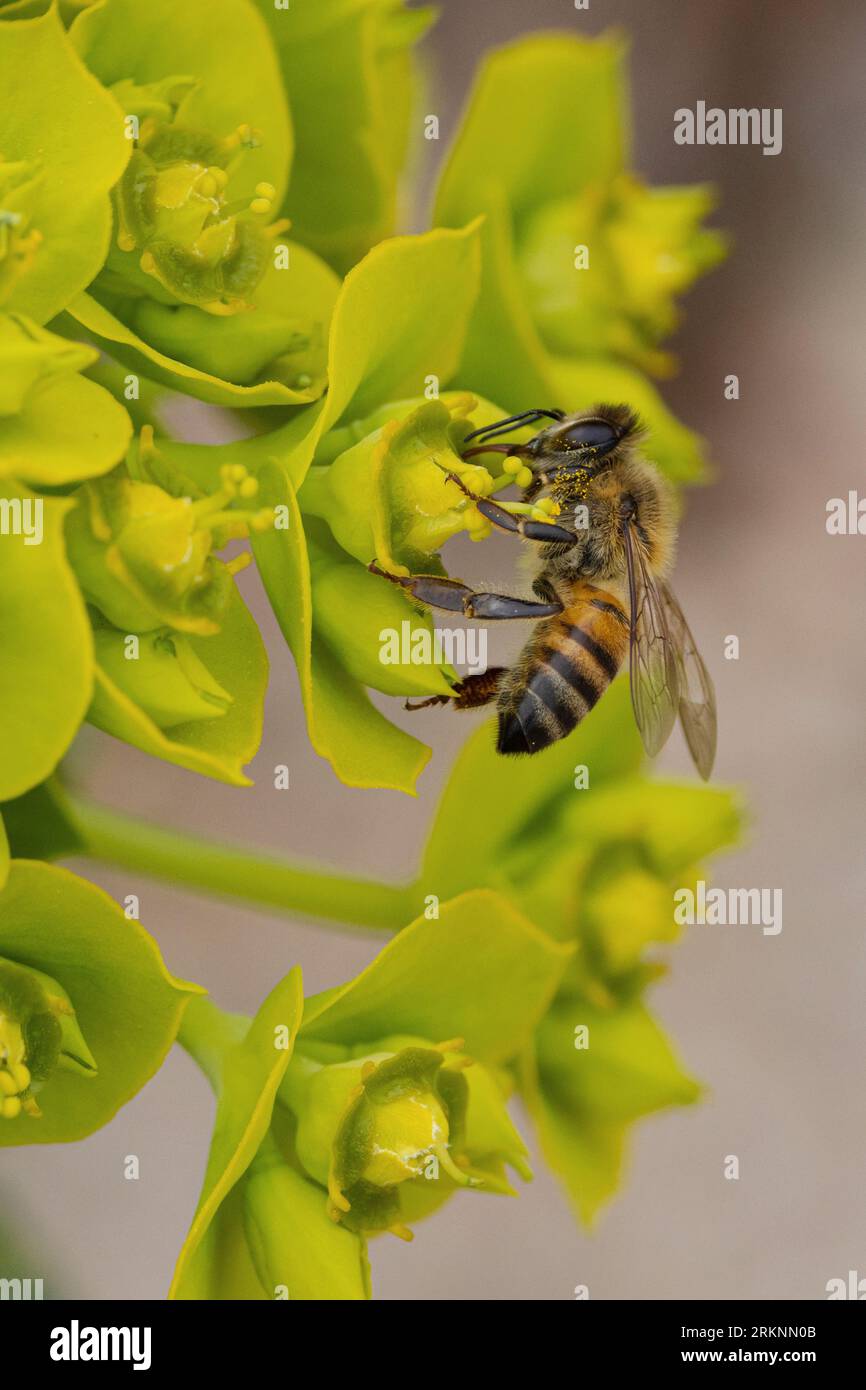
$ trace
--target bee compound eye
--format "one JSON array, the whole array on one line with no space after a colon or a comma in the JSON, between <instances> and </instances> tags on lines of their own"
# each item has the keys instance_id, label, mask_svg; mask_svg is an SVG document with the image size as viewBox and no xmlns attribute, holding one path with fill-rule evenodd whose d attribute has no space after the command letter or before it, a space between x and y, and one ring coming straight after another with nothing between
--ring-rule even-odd
<instances>
[{"instance_id":1,"label":"bee compound eye","mask_svg":"<svg viewBox=\"0 0 866 1390\"><path fill-rule=\"evenodd\" d=\"M590 451L597 454L607 453L618 442L618 434L610 424L602 420L589 419L581 421L565 429L559 437L560 443L565 447L572 450Z\"/></svg>"}]
</instances>

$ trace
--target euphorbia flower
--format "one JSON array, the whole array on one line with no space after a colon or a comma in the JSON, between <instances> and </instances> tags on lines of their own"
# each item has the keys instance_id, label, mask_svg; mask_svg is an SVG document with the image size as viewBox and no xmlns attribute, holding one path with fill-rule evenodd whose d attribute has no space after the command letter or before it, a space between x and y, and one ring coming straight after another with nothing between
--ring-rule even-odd
<instances>
[{"instance_id":1,"label":"euphorbia flower","mask_svg":"<svg viewBox=\"0 0 866 1390\"><path fill-rule=\"evenodd\" d=\"M505 1164L529 1178L526 1151L504 1107L511 1084L502 1066L518 1038L526 1040L550 1001L570 951L546 938L495 893L476 893L445 904L437 923L421 919L406 927L354 981L303 1002L298 969L278 985L251 1022L223 1014L208 1001L199 1001L190 1013L181 1039L211 1078L219 1097L214 1137L200 1205L176 1268L172 1297L358 1299L371 1296L365 1239L383 1230L408 1239L413 1223L462 1190L480 1189L511 1195ZM437 1043L429 1035L445 1031L446 1020L461 1028L461 1038Z\"/></svg>"},{"instance_id":2,"label":"euphorbia flower","mask_svg":"<svg viewBox=\"0 0 866 1390\"><path fill-rule=\"evenodd\" d=\"M642 749L630 712L627 680L619 678L574 735L536 758L531 768L497 754L491 729L483 727L464 745L440 804L416 883L418 893L448 895L492 885L554 938L575 948L555 999L517 1065L521 1089L537 1126L548 1162L559 1172L581 1217L588 1222L618 1187L629 1128L638 1118L669 1105L691 1103L701 1093L643 1000L647 989L665 968L655 952L680 934L674 919L674 888L694 880L705 857L737 839L740 817L735 798L725 789L650 781L641 775Z\"/></svg>"},{"instance_id":3,"label":"euphorbia flower","mask_svg":"<svg viewBox=\"0 0 866 1390\"><path fill-rule=\"evenodd\" d=\"M175 979L167 972L153 939L100 889L64 869L25 859L5 860L5 839L0 826L0 1111L0 1146L59 1142L82 1138L106 1123L151 1077L172 1044L187 1000L200 988Z\"/></svg>"},{"instance_id":4,"label":"euphorbia flower","mask_svg":"<svg viewBox=\"0 0 866 1390\"><path fill-rule=\"evenodd\" d=\"M69 997L57 981L31 967L0 959L0 1118L15 1119L23 1112L35 1118L41 1114L35 1096L50 1081L58 1066L86 1077L96 1074L96 1063L82 1035Z\"/></svg>"},{"instance_id":5,"label":"euphorbia flower","mask_svg":"<svg viewBox=\"0 0 866 1390\"><path fill-rule=\"evenodd\" d=\"M676 299L701 275L725 258L728 238L716 230L702 228L700 222L716 201L707 186L651 188L626 173L606 183L595 184L570 197L550 200L529 215L517 249L518 263L526 288L526 301L545 344L555 353L595 357L604 354L630 361L654 374L669 374L676 360L657 349L657 344L676 329L678 318ZM587 263L574 264L582 253Z\"/></svg>"},{"instance_id":6,"label":"euphorbia flower","mask_svg":"<svg viewBox=\"0 0 866 1390\"><path fill-rule=\"evenodd\" d=\"M144 633L166 626L185 632L208 634L217 632L233 585L233 576L250 561L246 554L224 563L213 554L232 540L273 525L273 511L234 505L254 499L259 486L241 464L223 466L218 488L207 496L172 495L157 484L119 474L84 486L66 527L70 559L86 597L121 632ZM146 466L149 437L140 455Z\"/></svg>"},{"instance_id":7,"label":"euphorbia flower","mask_svg":"<svg viewBox=\"0 0 866 1390\"><path fill-rule=\"evenodd\" d=\"M249 298L264 274L276 237L289 226L286 220L267 221L277 191L272 183L260 180L251 199L231 202L231 174L246 150L258 144L255 132L246 124L223 138L176 121L170 123L148 114L141 127L137 145L117 190L117 253L108 257L106 283L117 289L116 278L129 280L131 289L142 293L142 274L152 280L146 288L158 298L160 286L171 301L195 305L213 315L231 315L250 308Z\"/></svg>"}]
</instances>

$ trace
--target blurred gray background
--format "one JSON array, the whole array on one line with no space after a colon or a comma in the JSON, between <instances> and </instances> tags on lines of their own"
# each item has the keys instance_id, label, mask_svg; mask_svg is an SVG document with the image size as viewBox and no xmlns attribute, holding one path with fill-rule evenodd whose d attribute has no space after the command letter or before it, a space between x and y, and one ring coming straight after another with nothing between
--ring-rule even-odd
<instances>
[{"instance_id":1,"label":"blurred gray background","mask_svg":"<svg viewBox=\"0 0 866 1390\"><path fill-rule=\"evenodd\" d=\"M717 222L735 236L733 258L691 293L677 341L683 372L664 392L676 412L709 440L718 480L689 498L676 583L716 680L721 716L718 781L744 787L753 821L746 846L716 863L717 884L784 889L783 934L766 938L756 928L692 929L654 1003L689 1066L711 1089L705 1105L653 1118L638 1128L627 1185L591 1236L578 1230L555 1183L543 1170L517 1201L465 1196L418 1230L412 1247L387 1238L373 1244L375 1292L385 1299L569 1299L582 1283L594 1298L821 1298L828 1279L866 1270L864 1158L864 861L862 842L866 673L862 649L865 537L828 537L825 502L866 486L862 458L863 60L866 10L854 0L726 0L592 0L588 13L560 0L444 0L441 22L425 45L432 68L427 108L441 114L443 141L454 130L475 62L491 46L531 29L556 26L588 35L619 24L631 34L636 169L653 183L713 180L721 193ZM0 1205L55 1295L126 1299L163 1297L197 1198L209 1137L213 1102L192 1063L176 1049L155 1081L102 1132L74 1147L5 1151ZM292 666L248 572L241 586L263 621L273 656L266 736L249 793L234 791L160 764L88 730L73 759L91 792L153 818L374 874L409 875L466 721L435 710L410 726L436 748L418 799L344 789L307 745ZM300 961L309 991L346 979L375 954L377 941L208 902L124 874L81 866L116 897L139 893L143 919L175 973L207 983L219 1003L252 1012L280 975ZM676 147L673 111L702 99L709 104L784 108L784 150L774 159L755 148ZM483 547L486 579L514 579L508 539ZM677 737L658 762L661 772L687 773L687 758ZM292 792L271 790L275 763L291 766ZM141 1181L125 1181L122 1160L132 1152L140 1157ZM741 400L724 401L723 377L740 375ZM740 661L722 659L727 634L740 637ZM727 1154L740 1158L739 1182L722 1177ZM438 147L419 140L420 159L435 159Z\"/></svg>"}]
</instances>

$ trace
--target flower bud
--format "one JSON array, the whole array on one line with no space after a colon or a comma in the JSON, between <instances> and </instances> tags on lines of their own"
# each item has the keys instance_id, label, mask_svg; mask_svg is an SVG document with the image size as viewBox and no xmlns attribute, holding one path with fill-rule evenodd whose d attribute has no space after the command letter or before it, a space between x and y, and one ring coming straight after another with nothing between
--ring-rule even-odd
<instances>
[{"instance_id":1,"label":"flower bud","mask_svg":"<svg viewBox=\"0 0 866 1390\"><path fill-rule=\"evenodd\" d=\"M590 187L578 196L545 203L529 218L520 248L520 267L528 289L529 308L548 347L556 353L619 356L661 376L669 373L674 364L670 356L657 350L656 343L673 331L678 321L675 297L725 257L727 242L720 232L699 225L714 204L711 191L705 186L652 189L624 174L607 185ZM588 262L575 271L576 250L586 246Z\"/></svg>"},{"instance_id":2,"label":"flower bud","mask_svg":"<svg viewBox=\"0 0 866 1390\"><path fill-rule=\"evenodd\" d=\"M83 1076L95 1076L96 1064L79 1029L69 997L56 981L40 971L0 958L0 1119L15 1120L21 1113L37 1118L40 1112L35 1096L49 1081L58 1068L74 1071Z\"/></svg>"},{"instance_id":3,"label":"flower bud","mask_svg":"<svg viewBox=\"0 0 866 1390\"><path fill-rule=\"evenodd\" d=\"M141 635L137 655L133 658L128 657L127 636L114 628L100 627L93 632L97 663L114 683L161 728L166 729L182 724L218 718L226 714L233 702L233 697L220 686L194 651L188 639L165 628Z\"/></svg>"},{"instance_id":4,"label":"flower bud","mask_svg":"<svg viewBox=\"0 0 866 1390\"><path fill-rule=\"evenodd\" d=\"M255 497L257 483L241 465L224 465L219 488L214 494L196 499L174 496L155 484L118 475L88 483L78 493L79 503L67 521L67 542L70 560L85 596L113 626L125 633L142 633L165 627L202 635L218 633L234 576L250 559L245 554L225 564L211 553L232 539L273 523L272 511L255 512L233 506L236 501Z\"/></svg>"}]
</instances>

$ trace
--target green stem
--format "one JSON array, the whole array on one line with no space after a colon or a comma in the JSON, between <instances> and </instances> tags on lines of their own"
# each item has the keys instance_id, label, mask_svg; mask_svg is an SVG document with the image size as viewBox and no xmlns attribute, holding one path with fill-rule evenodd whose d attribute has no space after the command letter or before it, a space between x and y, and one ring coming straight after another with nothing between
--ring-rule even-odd
<instances>
[{"instance_id":1,"label":"green stem","mask_svg":"<svg viewBox=\"0 0 866 1390\"><path fill-rule=\"evenodd\" d=\"M238 900L251 905L343 924L385 931L398 931L417 915L418 901L413 888L342 875L298 864L156 825L72 796L65 807L80 836L85 856L197 891Z\"/></svg>"},{"instance_id":2,"label":"green stem","mask_svg":"<svg viewBox=\"0 0 866 1390\"><path fill-rule=\"evenodd\" d=\"M223 1061L226 1052L241 1040L249 1026L249 1019L224 1012L208 996L194 996L187 1004L178 1035L178 1040L204 1073L215 1091L219 1090Z\"/></svg>"}]
</instances>

